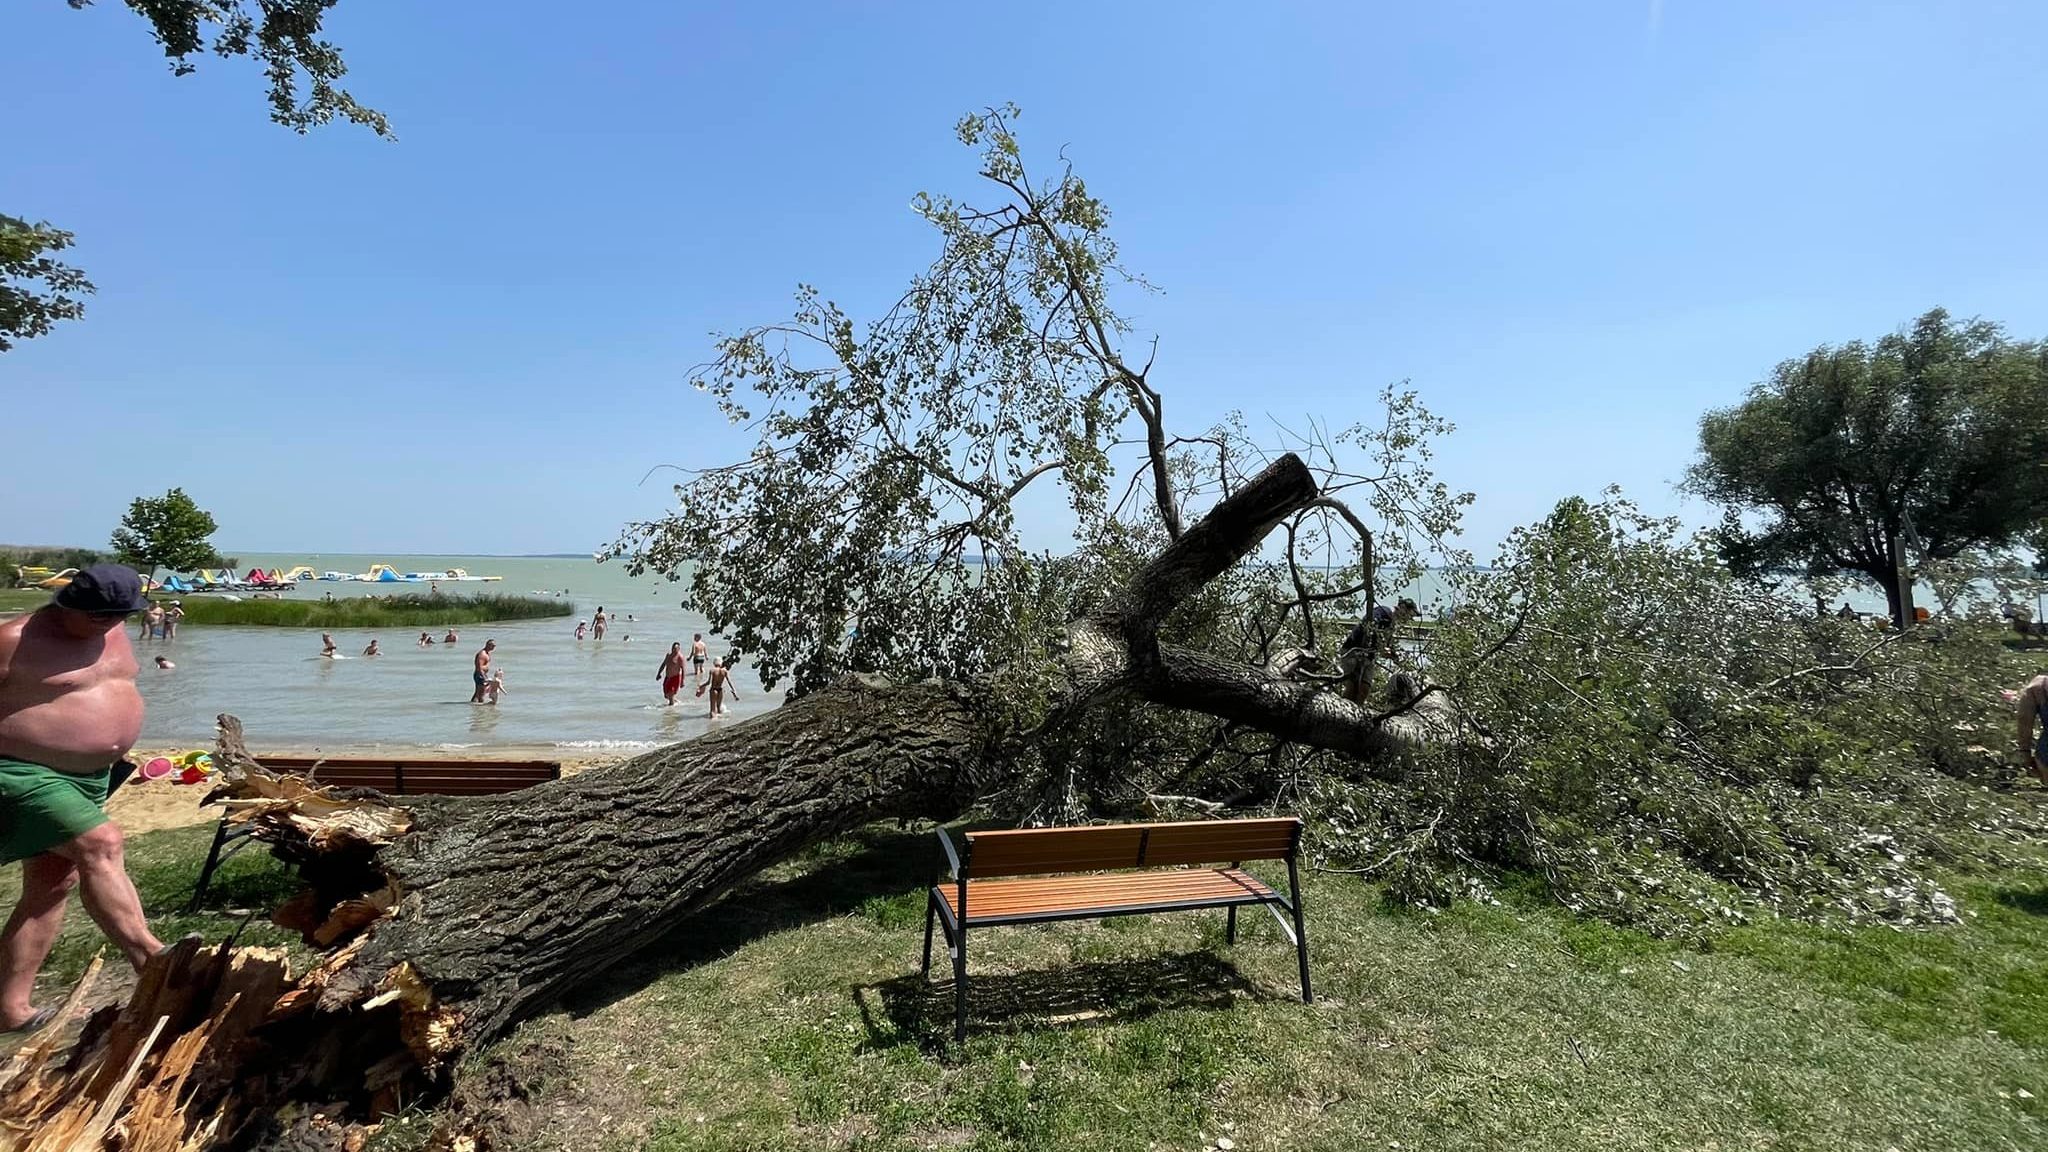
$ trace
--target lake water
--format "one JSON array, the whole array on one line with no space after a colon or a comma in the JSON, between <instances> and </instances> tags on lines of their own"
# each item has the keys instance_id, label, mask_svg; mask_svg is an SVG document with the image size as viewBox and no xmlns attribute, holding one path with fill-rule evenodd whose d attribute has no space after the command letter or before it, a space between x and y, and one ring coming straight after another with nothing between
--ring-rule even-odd
<instances>
[{"instance_id":1,"label":"lake water","mask_svg":"<svg viewBox=\"0 0 2048 1152\"><path fill-rule=\"evenodd\" d=\"M700 615L677 608L679 586L658 578L632 579L618 563L599 564L587 558L502 558L462 556L242 554L241 565L360 572L385 562L403 572L463 568L475 575L503 575L500 583L441 584L442 592L495 591L562 595L576 606L575 616L458 627L459 643L419 649L416 630L338 630L333 635L346 659L322 659L318 629L184 625L174 641L136 641L146 707L143 746L210 746L217 712L241 717L252 746L455 750L483 746L520 745L576 752L633 751L687 739L708 730L707 701L686 691L674 708L664 707L655 673L669 644L704 631L714 659L728 651ZM493 665L506 673L506 693L498 707L469 705L471 657L487 638L498 641ZM283 594L294 600L428 590L426 585L315 581ZM727 700L725 724L766 710L781 701L781 689L769 696L744 664L734 670L739 698ZM603 606L616 619L603 642L574 639L574 626ZM176 662L176 671L161 672L152 665L158 653ZM358 655L374 637L385 654L369 659Z\"/></svg>"}]
</instances>

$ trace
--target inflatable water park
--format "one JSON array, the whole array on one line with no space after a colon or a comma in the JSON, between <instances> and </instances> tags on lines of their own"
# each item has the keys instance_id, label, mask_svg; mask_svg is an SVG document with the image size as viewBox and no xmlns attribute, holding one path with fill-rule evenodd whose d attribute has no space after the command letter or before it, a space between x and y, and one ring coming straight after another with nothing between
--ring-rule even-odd
<instances>
[{"instance_id":1,"label":"inflatable water park","mask_svg":"<svg viewBox=\"0 0 2048 1152\"><path fill-rule=\"evenodd\" d=\"M226 591L264 591L292 589L302 582L437 583L497 582L504 578L496 575L473 575L461 568L401 573L387 564L374 564L367 572L316 571L307 565L267 570L256 566L239 575L231 569L201 569L189 574L171 574L159 581L146 578L149 589L178 593ZM16 587L55 590L69 584L77 570L70 567L57 572L45 567L17 566Z\"/></svg>"}]
</instances>

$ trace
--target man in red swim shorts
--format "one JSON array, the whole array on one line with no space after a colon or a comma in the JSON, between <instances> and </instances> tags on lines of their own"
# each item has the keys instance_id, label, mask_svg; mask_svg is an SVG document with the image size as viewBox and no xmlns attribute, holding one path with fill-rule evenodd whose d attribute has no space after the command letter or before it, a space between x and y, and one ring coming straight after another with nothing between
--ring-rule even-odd
<instances>
[{"instance_id":1,"label":"man in red swim shorts","mask_svg":"<svg viewBox=\"0 0 2048 1152\"><path fill-rule=\"evenodd\" d=\"M674 706L682 684L686 661L680 641L674 642L661 663L658 673L658 678L661 682L666 706Z\"/></svg>"}]
</instances>

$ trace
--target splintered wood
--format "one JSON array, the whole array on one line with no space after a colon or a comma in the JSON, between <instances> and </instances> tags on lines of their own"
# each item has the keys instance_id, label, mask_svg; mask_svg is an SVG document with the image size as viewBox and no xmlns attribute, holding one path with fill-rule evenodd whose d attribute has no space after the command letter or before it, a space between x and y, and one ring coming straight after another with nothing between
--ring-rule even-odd
<instances>
[{"instance_id":1,"label":"splintered wood","mask_svg":"<svg viewBox=\"0 0 2048 1152\"><path fill-rule=\"evenodd\" d=\"M0 1068L0 1152L201 1152L247 1137L255 1120L340 1149L359 1146L369 1127L329 1117L348 1109L318 1105L337 1079L360 1083L374 1113L399 1107L409 1074L439 1065L456 1048L461 1016L434 1003L426 982L404 964L388 972L353 968L373 926L399 902L400 890L389 882L368 892L316 894L311 888L281 907L273 917L327 952L314 969L295 982L283 951L209 945L190 936L149 960L126 1003L91 1010L91 992L102 971L96 958L50 1025L25 1042ZM207 800L224 802L228 820L303 862L332 854L357 860L405 835L414 826L411 814L376 792L323 788L303 777L271 773L246 754L238 721L222 716L216 760L222 767L220 785ZM366 1048L384 1048L387 1057L352 1075L326 1075ZM309 1052L308 1029L325 1039Z\"/></svg>"},{"instance_id":2,"label":"splintered wood","mask_svg":"<svg viewBox=\"0 0 2048 1152\"><path fill-rule=\"evenodd\" d=\"M0 1152L94 1152L108 1146L111 1133L125 1152L182 1152L209 1147L236 1114L235 1088L248 1059L254 1030L269 1018L291 981L284 953L266 948L209 948L189 937L150 960L127 1004L105 1007L85 1018L74 1043L65 1043L83 1015L88 993L101 971L96 958L51 1025L15 1053L0 1075Z\"/></svg>"}]
</instances>

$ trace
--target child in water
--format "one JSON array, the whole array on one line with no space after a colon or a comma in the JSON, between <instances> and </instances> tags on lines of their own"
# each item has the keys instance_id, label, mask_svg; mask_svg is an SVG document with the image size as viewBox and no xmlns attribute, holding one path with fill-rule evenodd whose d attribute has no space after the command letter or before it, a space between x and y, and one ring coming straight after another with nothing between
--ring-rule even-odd
<instances>
[{"instance_id":1,"label":"child in water","mask_svg":"<svg viewBox=\"0 0 2048 1152\"><path fill-rule=\"evenodd\" d=\"M504 674L502 670L494 672L490 680L486 682L483 703L491 705L497 705L499 696L504 692Z\"/></svg>"}]
</instances>

